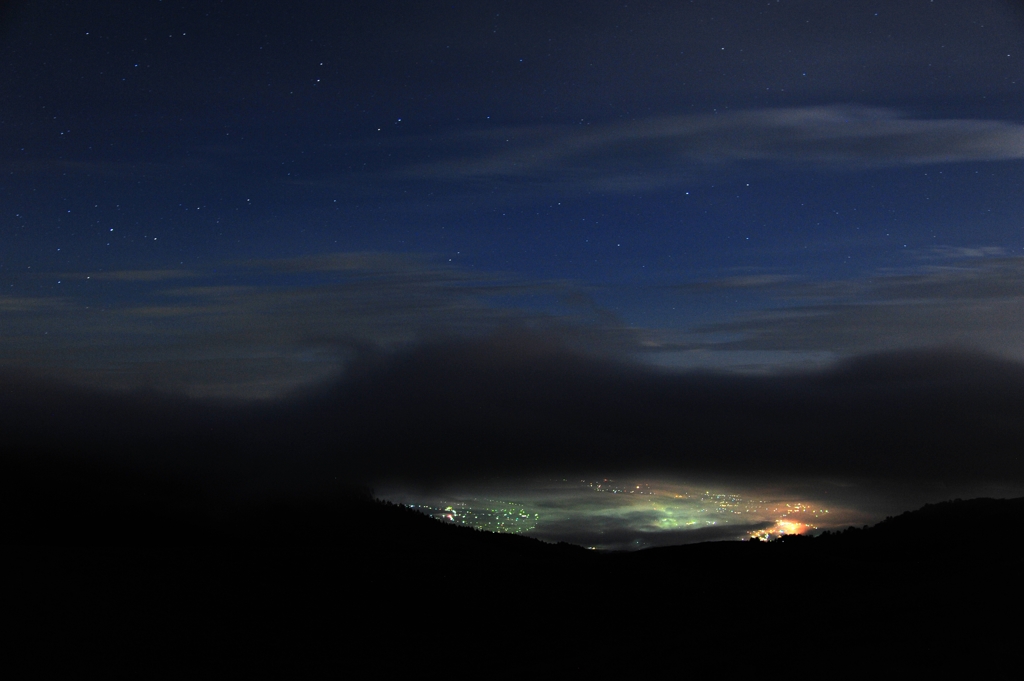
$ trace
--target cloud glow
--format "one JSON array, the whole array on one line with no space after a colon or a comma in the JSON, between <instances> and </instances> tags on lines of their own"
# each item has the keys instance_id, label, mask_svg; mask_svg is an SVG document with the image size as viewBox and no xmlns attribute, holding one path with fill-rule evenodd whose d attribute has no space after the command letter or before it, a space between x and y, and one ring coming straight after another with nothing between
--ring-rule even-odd
<instances>
[{"instance_id":1,"label":"cloud glow","mask_svg":"<svg viewBox=\"0 0 1024 681\"><path fill-rule=\"evenodd\" d=\"M531 481L499 488L473 487L436 492L414 492L395 488L380 490L383 497L412 506L429 515L445 521L498 532L522 534L552 542L565 541L600 549L635 549L718 540L768 539L788 534L800 534L877 520L873 515L840 502L838 506L802 495L799 490L784 490L739 483L694 484L660 478L598 479Z\"/></svg>"}]
</instances>

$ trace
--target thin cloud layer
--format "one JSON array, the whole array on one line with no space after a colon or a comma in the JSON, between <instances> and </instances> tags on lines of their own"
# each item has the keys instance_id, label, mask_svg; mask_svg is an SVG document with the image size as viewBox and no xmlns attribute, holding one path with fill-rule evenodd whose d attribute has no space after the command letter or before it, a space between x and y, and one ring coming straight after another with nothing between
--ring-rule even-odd
<instances>
[{"instance_id":1,"label":"thin cloud layer","mask_svg":"<svg viewBox=\"0 0 1024 681\"><path fill-rule=\"evenodd\" d=\"M213 270L166 270L61 274L60 295L0 295L2 368L122 390L143 387L197 396L272 398L337 376L361 352L388 352L438 338L463 340L484 337L509 328L532 329L589 355L634 359L659 367L753 372L820 366L858 354L936 347L972 349L1024 361L1024 261L982 247L924 254L911 269L848 279L815 282L782 273L750 272L679 285L638 289L637 296L649 295L681 309L699 308L720 294L745 299L744 310L715 320L668 328L631 326L604 308L603 288L562 281L534 281L443 266L424 257L374 253L337 253L312 257L228 264Z\"/></svg>"},{"instance_id":2,"label":"thin cloud layer","mask_svg":"<svg viewBox=\"0 0 1024 681\"><path fill-rule=\"evenodd\" d=\"M652 527L641 518L598 518L585 517L550 522L539 526L530 536L551 542L564 541L583 546L593 546L611 550L624 550L662 546L671 546L713 541L728 541L746 538L751 532L771 527L775 523L768 521L751 523L703 527L695 529L679 529L669 530Z\"/></svg>"},{"instance_id":3,"label":"thin cloud layer","mask_svg":"<svg viewBox=\"0 0 1024 681\"><path fill-rule=\"evenodd\" d=\"M1024 354L1024 258L986 257L986 249L973 249L968 258L922 267L909 272L883 273L873 277L823 282L777 281L769 285L775 309L764 309L724 322L706 325L697 330L698 337L726 339L713 343L694 343L687 349L712 348L735 351L827 351L839 356L922 347L955 347L971 348L1022 361ZM732 285L733 277L706 283L705 288Z\"/></svg>"},{"instance_id":4,"label":"thin cloud layer","mask_svg":"<svg viewBox=\"0 0 1024 681\"><path fill-rule=\"evenodd\" d=\"M479 274L440 265L424 257L377 253L337 253L309 257L227 264L214 270L151 270L61 274L62 296L0 296L0 310L6 313L0 343L3 367L112 389L146 388L198 396L269 398L324 381L341 371L354 354L365 349L388 350L433 337L475 337L509 325L566 329L563 335L597 348L630 342L631 332L594 313L584 287L563 282L530 282L493 274ZM527 299L531 309L517 303Z\"/></svg>"},{"instance_id":5,"label":"thin cloud layer","mask_svg":"<svg viewBox=\"0 0 1024 681\"><path fill-rule=\"evenodd\" d=\"M1024 126L1013 122L971 119L914 119L889 109L851 106L819 106L724 112L712 115L650 118L621 123L574 126L536 126L464 134L448 142L448 148L475 150L407 169L406 176L456 182L515 180L579 189L628 192L696 181L709 168L735 162L763 162L838 170L878 168L957 162L1024 159Z\"/></svg>"}]
</instances>

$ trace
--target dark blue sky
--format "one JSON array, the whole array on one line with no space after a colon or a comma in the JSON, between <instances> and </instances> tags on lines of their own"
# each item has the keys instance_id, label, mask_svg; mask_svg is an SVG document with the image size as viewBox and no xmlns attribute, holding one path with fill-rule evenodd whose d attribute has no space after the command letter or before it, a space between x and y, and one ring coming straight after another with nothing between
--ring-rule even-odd
<instances>
[{"instance_id":1,"label":"dark blue sky","mask_svg":"<svg viewBox=\"0 0 1024 681\"><path fill-rule=\"evenodd\" d=\"M1024 174L1024 9L1010 0L871 2L468 2L297 3L144 1L96 3L4 2L0 60L0 306L4 362L11 366L111 387L147 385L196 394L270 396L341 370L352 347L394 348L426 338L483 334L514 325L546 330L575 345L677 367L763 369L811 365L866 352L954 344L1021 359L1024 260L1020 190Z\"/></svg>"}]
</instances>

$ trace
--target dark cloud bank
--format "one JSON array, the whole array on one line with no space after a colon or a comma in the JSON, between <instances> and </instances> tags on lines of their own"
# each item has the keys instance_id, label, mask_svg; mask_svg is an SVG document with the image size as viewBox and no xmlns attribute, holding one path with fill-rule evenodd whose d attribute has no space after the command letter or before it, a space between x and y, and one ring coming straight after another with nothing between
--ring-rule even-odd
<instances>
[{"instance_id":1,"label":"dark cloud bank","mask_svg":"<svg viewBox=\"0 0 1024 681\"><path fill-rule=\"evenodd\" d=\"M576 354L525 333L478 340L424 344L399 353L363 355L338 381L275 403L205 402L148 393L103 393L7 375L0 391L0 421L7 440L8 461L60 457L61 461L108 465L159 477L190 479L231 496L321 490L338 482L423 484L504 477L586 473L701 474L787 479L821 476L899 481L1024 481L1024 365L960 351L913 351L856 358L823 371L771 376L668 373L611 360Z\"/></svg>"}]
</instances>

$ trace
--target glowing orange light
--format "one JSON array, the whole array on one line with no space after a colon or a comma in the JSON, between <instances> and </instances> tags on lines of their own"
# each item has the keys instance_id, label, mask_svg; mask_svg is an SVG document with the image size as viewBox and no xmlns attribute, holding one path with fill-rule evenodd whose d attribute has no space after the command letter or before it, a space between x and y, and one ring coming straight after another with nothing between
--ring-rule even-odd
<instances>
[{"instance_id":1,"label":"glowing orange light","mask_svg":"<svg viewBox=\"0 0 1024 681\"><path fill-rule=\"evenodd\" d=\"M779 534L793 535L791 534L802 534L808 530L807 526L805 524L793 521L780 520L776 522Z\"/></svg>"}]
</instances>

